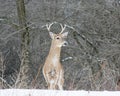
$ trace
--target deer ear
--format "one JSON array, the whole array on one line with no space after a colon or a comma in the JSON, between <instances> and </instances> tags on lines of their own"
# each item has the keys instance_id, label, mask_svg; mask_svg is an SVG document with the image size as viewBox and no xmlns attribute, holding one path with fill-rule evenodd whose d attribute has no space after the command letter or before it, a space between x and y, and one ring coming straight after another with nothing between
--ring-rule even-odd
<instances>
[{"instance_id":1,"label":"deer ear","mask_svg":"<svg viewBox=\"0 0 120 96\"><path fill-rule=\"evenodd\" d=\"M64 32L63 34L62 32L62 36L66 38L68 34L68 32Z\"/></svg>"},{"instance_id":2,"label":"deer ear","mask_svg":"<svg viewBox=\"0 0 120 96\"><path fill-rule=\"evenodd\" d=\"M54 39L54 36L55 34L51 32L49 32L50 37L53 39Z\"/></svg>"}]
</instances>

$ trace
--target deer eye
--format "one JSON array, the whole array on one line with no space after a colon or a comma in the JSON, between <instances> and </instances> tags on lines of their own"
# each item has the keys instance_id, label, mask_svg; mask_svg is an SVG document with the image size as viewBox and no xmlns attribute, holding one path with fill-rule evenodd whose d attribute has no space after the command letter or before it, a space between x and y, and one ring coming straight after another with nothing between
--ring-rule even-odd
<instances>
[{"instance_id":1,"label":"deer eye","mask_svg":"<svg viewBox=\"0 0 120 96\"><path fill-rule=\"evenodd\" d=\"M59 37L55 38L58 40L61 38Z\"/></svg>"}]
</instances>

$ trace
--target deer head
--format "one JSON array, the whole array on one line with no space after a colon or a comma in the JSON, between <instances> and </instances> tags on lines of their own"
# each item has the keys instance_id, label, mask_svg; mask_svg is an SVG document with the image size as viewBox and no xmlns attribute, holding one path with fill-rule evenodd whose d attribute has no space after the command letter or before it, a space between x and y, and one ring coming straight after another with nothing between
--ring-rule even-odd
<instances>
[{"instance_id":1,"label":"deer head","mask_svg":"<svg viewBox=\"0 0 120 96\"><path fill-rule=\"evenodd\" d=\"M62 24L60 24L61 28L62 29L60 33L56 34L50 31L50 27L55 23L51 23L50 25L46 25L47 28L49 32L49 34L51 38L53 43L58 47L66 46L68 43L68 42L64 40L67 38L68 32L64 32L63 34L64 29L65 31L66 26L65 24L63 28Z\"/></svg>"}]
</instances>

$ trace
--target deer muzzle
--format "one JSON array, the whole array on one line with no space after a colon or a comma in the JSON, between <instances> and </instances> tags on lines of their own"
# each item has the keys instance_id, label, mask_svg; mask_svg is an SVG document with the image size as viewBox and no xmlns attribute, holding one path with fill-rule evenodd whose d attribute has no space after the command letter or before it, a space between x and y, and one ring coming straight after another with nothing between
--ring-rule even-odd
<instances>
[{"instance_id":1,"label":"deer muzzle","mask_svg":"<svg viewBox=\"0 0 120 96\"><path fill-rule=\"evenodd\" d=\"M66 41L64 41L63 46L67 46L68 44L68 42Z\"/></svg>"}]
</instances>

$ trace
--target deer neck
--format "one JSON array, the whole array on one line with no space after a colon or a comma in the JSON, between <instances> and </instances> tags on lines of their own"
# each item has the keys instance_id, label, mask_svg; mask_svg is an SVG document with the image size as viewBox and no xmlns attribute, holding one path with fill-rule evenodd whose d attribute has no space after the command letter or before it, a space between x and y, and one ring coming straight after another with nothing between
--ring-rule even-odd
<instances>
[{"instance_id":1,"label":"deer neck","mask_svg":"<svg viewBox=\"0 0 120 96\"><path fill-rule=\"evenodd\" d=\"M58 62L60 61L60 59L61 47L57 47L56 44L55 45L53 41L50 48L49 55L52 59L53 57L53 61Z\"/></svg>"}]
</instances>

